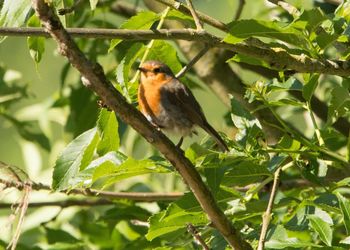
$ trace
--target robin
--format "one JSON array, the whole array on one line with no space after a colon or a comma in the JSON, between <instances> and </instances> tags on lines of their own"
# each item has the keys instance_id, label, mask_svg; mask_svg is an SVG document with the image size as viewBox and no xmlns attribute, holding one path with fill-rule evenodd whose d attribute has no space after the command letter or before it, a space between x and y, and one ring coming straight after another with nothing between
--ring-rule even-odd
<instances>
[{"instance_id":1,"label":"robin","mask_svg":"<svg viewBox=\"0 0 350 250\"><path fill-rule=\"evenodd\" d=\"M199 104L189 89L177 79L169 67L165 64L158 61L147 61L138 68L141 72L141 79L138 94L138 99L141 111L150 122L157 127L165 131L174 132L181 135L181 138L177 146L180 147L184 136L191 136L193 132L195 135L194 125L197 125L203 129L214 138L219 147L224 151L228 151L228 147L215 129L208 123Z\"/></svg>"}]
</instances>

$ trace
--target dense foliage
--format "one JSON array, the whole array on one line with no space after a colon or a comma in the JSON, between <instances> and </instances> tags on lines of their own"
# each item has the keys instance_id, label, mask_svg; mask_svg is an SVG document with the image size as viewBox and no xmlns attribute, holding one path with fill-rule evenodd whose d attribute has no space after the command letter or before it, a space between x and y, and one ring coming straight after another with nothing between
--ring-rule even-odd
<instances>
[{"instance_id":1,"label":"dense foliage","mask_svg":"<svg viewBox=\"0 0 350 250\"><path fill-rule=\"evenodd\" d=\"M212 250L230 248L218 230L214 228L199 204L170 163L110 110L97 106L98 97L81 84L80 76L69 63L51 66L60 71L59 85L54 92L41 99L37 97L21 72L8 68L6 58L1 58L0 75L0 125L3 132L11 131L18 142L31 148L24 160L27 167L8 164L14 161L1 152L0 176L1 200L0 248L5 250L19 226L22 231L17 245L19 249L202 249L195 236L201 237ZM257 248L263 224L268 226L265 249L349 249L350 237L349 163L350 159L350 82L347 76L326 74L328 69L307 67L299 73L286 57L280 56L278 64L271 64L267 58L249 53L249 45L246 53L231 53L229 59L218 56L215 63L229 65L232 75L227 74L226 79L238 77L243 85L244 93L226 92L220 99L229 98L229 109L226 115L208 114L209 122L225 131L221 133L231 150L225 153L218 151L210 138L201 134L182 147L185 155L192 162L215 197L218 204L241 234L253 247ZM252 50L259 48L293 55L301 64L306 57L323 63L329 60L332 64L349 61L350 51L350 1L336 4L332 1L287 1L292 4L284 8L261 0L243 5L243 18L227 22L225 34L205 25L205 30L220 37L226 45L249 44ZM94 39L81 37L74 40L91 61L102 63L108 78L130 103L137 106L136 98L138 83L136 69L144 56L164 62L175 72L179 72L188 60L181 44L171 41L160 40L148 41L113 39ZM134 10L144 9L132 15L114 8L114 1L92 1L52 0L48 1L56 10L75 6L72 12L60 17L65 27L112 28L143 30L160 28L164 20L172 20L187 28L196 28L192 16L170 8L155 12L149 9L153 5L137 1L117 2ZM31 8L29 0L3 0L1 6L0 27L41 27L40 21ZM89 194L89 189L130 192L183 192L182 197L141 202L125 199L98 200L92 205L85 202L97 200ZM59 58L45 47L53 42L41 36L32 35L27 38L28 48L38 74L50 65L40 64L46 53ZM27 192L23 187L16 191L14 183L29 183L28 174L35 185L39 182L51 184L52 190L64 194L30 191L29 208L23 216L21 212L27 200L20 195ZM196 67L180 79L196 93L203 90L205 84L210 85L212 79L201 79ZM213 4L236 11L239 1L208 1L194 1L195 8L214 13L208 6ZM31 203L49 201L57 202L55 208L36 206L31 207ZM69 196L77 189L87 190L84 196ZM45 168L38 170L33 165L38 164L37 157L44 161ZM211 99L200 103L203 108L214 105ZM83 202L72 206L63 201L73 199ZM23 205L10 208L6 204L19 202ZM270 198L272 203L272 213L266 213ZM198 235L188 228L193 226L197 229ZM14 54L20 63L21 54ZM216 107L211 107L212 113L218 112ZM266 120L266 112L272 119ZM35 176L31 171L41 172ZM272 188L275 195L271 200ZM294 6L293 12L286 12ZM241 93L241 99L235 97Z\"/></svg>"}]
</instances>

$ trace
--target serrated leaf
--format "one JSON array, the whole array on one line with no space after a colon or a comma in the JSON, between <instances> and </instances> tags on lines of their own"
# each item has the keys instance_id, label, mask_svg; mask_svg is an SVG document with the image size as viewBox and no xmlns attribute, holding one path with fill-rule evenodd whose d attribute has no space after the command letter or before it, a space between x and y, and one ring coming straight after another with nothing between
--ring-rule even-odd
<instances>
[{"instance_id":1,"label":"serrated leaf","mask_svg":"<svg viewBox=\"0 0 350 250\"><path fill-rule=\"evenodd\" d=\"M171 171L161 166L157 165L154 161L147 159L141 160L137 160L129 158L119 165L117 165L110 161L105 162L96 168L93 174L93 181L103 177L105 180L103 183L103 189L121 180L135 176L152 173L167 173Z\"/></svg>"},{"instance_id":2,"label":"serrated leaf","mask_svg":"<svg viewBox=\"0 0 350 250\"><path fill-rule=\"evenodd\" d=\"M309 102L310 101L315 90L317 88L319 76L318 74L313 74L306 84L304 86L302 90L302 94L304 99Z\"/></svg>"},{"instance_id":3,"label":"serrated leaf","mask_svg":"<svg viewBox=\"0 0 350 250\"><path fill-rule=\"evenodd\" d=\"M150 217L149 221L150 223L150 227L146 236L147 240L152 240L157 237L182 229L183 231L189 222L195 226L204 225L208 222L206 214L202 212L200 206L195 198L192 193L186 193L181 199L169 205L167 209Z\"/></svg>"},{"instance_id":4,"label":"serrated leaf","mask_svg":"<svg viewBox=\"0 0 350 250\"><path fill-rule=\"evenodd\" d=\"M302 14L291 24L291 26L298 29L302 31L305 29L309 31L309 33L311 32L320 25L323 21L327 20L327 18L323 12L320 8L313 8L315 9L308 10L304 10Z\"/></svg>"},{"instance_id":5,"label":"serrated leaf","mask_svg":"<svg viewBox=\"0 0 350 250\"><path fill-rule=\"evenodd\" d=\"M331 246L332 244L332 230L329 224L316 215L309 215L308 218L310 222L310 226L316 231L320 238L327 246Z\"/></svg>"},{"instance_id":6,"label":"serrated leaf","mask_svg":"<svg viewBox=\"0 0 350 250\"><path fill-rule=\"evenodd\" d=\"M228 35L224 39L225 42L234 44L242 41L250 37L265 37L277 39L288 43L305 49L309 49L309 42L305 37L303 33L292 27L283 27L279 24L275 22L264 21L260 20L248 19L250 20L245 20L235 21L231 22L228 26L230 31Z\"/></svg>"},{"instance_id":7,"label":"serrated leaf","mask_svg":"<svg viewBox=\"0 0 350 250\"><path fill-rule=\"evenodd\" d=\"M31 1L29 0L4 0L2 4L2 7L0 13L0 27L17 27L22 26L25 22L27 16L31 8ZM0 40L1 41L3 40L3 36Z\"/></svg>"},{"instance_id":8,"label":"serrated leaf","mask_svg":"<svg viewBox=\"0 0 350 250\"><path fill-rule=\"evenodd\" d=\"M83 170L90 162L95 148L98 141L96 127L85 132L76 138L71 142L67 146L61 154L56 161L54 168L52 184L52 188L55 190L62 190L70 188L71 186L70 184L72 179L78 174L79 170Z\"/></svg>"},{"instance_id":9,"label":"serrated leaf","mask_svg":"<svg viewBox=\"0 0 350 250\"><path fill-rule=\"evenodd\" d=\"M111 112L106 109L101 109L97 123L97 128L99 133L100 139L100 140L97 147L97 153L101 156L111 151L117 151L119 147L120 142L118 130L118 122L115 114L113 111Z\"/></svg>"},{"instance_id":10,"label":"serrated leaf","mask_svg":"<svg viewBox=\"0 0 350 250\"><path fill-rule=\"evenodd\" d=\"M38 37L32 36L27 38L27 42L30 53L31 56L35 63L39 63L45 50L45 38L43 37ZM33 15L28 21L27 25L29 26L27 27L41 27L41 24L39 18L35 15Z\"/></svg>"},{"instance_id":11,"label":"serrated leaf","mask_svg":"<svg viewBox=\"0 0 350 250\"><path fill-rule=\"evenodd\" d=\"M243 186L254 183L260 181L261 181L262 178L266 177L271 176L271 174L266 167L266 166L255 163L251 161L244 161L237 164L233 164L232 166L227 166L229 169L224 175L222 182L222 185L235 186Z\"/></svg>"},{"instance_id":12,"label":"serrated leaf","mask_svg":"<svg viewBox=\"0 0 350 250\"><path fill-rule=\"evenodd\" d=\"M341 210L343 217L344 224L347 232L349 235L350 231L350 201L339 193L336 194L339 202L339 206Z\"/></svg>"},{"instance_id":13,"label":"serrated leaf","mask_svg":"<svg viewBox=\"0 0 350 250\"><path fill-rule=\"evenodd\" d=\"M159 40L155 41L149 54L147 58L149 60L157 60L167 64L174 73L175 74L182 69L182 66L178 57L176 49L171 45L167 42Z\"/></svg>"},{"instance_id":14,"label":"serrated leaf","mask_svg":"<svg viewBox=\"0 0 350 250\"><path fill-rule=\"evenodd\" d=\"M150 29L154 22L156 22L160 17L156 13L149 11L141 11L141 12L125 21L120 27L122 29L136 29L134 30L143 29ZM108 52L110 52L123 40L119 39L112 39L109 47Z\"/></svg>"},{"instance_id":15,"label":"serrated leaf","mask_svg":"<svg viewBox=\"0 0 350 250\"><path fill-rule=\"evenodd\" d=\"M308 242L300 242L298 239L294 238L290 238L285 241L277 240L270 240L265 243L265 248L268 249L277 249L292 248L296 248L301 249L299 248L318 247L322 247L322 246Z\"/></svg>"}]
</instances>

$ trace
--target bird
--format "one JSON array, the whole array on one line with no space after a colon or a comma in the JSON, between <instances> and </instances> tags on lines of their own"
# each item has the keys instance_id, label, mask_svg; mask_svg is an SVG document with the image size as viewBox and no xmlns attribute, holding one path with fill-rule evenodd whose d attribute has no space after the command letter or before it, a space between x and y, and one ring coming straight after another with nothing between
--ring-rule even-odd
<instances>
[{"instance_id":1,"label":"bird","mask_svg":"<svg viewBox=\"0 0 350 250\"><path fill-rule=\"evenodd\" d=\"M192 93L189 88L184 85L180 80L176 78L169 66L159 61L153 60L143 62L138 69L141 72L140 83L138 90L138 99L140 110L151 124L165 132L171 132L178 135L181 135L181 139L177 145L180 149L184 137L196 134L194 127L199 126L209 134L216 142L222 151L229 151L228 146L213 127L208 122L199 104Z\"/></svg>"}]
</instances>

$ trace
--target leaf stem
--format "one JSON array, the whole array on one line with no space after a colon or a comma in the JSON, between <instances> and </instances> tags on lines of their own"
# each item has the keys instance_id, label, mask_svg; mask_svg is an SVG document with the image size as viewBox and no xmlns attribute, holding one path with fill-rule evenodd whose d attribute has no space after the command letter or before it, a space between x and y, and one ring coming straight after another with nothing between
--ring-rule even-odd
<instances>
[{"instance_id":1,"label":"leaf stem","mask_svg":"<svg viewBox=\"0 0 350 250\"><path fill-rule=\"evenodd\" d=\"M314 127L316 136L318 140L320 146L324 146L325 143L321 135L321 133L317 124L316 121L315 117L311 108L311 105L309 101L307 101L306 106L310 116L312 122Z\"/></svg>"},{"instance_id":2,"label":"leaf stem","mask_svg":"<svg viewBox=\"0 0 350 250\"><path fill-rule=\"evenodd\" d=\"M147 44L146 49L142 58L141 57L140 65L142 65L146 60L149 54L151 49L153 46L155 40L153 39ZM170 11L170 7L167 7L164 11L156 28L157 30L161 28L169 11ZM134 76L131 81L132 82L136 82L139 76L140 72L140 70L137 70Z\"/></svg>"}]
</instances>

